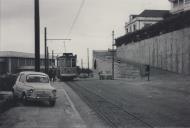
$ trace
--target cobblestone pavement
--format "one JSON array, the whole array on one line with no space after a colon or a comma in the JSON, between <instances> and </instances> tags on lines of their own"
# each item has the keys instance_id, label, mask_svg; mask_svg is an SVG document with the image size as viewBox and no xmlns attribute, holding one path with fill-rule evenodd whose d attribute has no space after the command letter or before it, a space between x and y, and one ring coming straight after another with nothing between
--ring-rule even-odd
<instances>
[{"instance_id":1,"label":"cobblestone pavement","mask_svg":"<svg viewBox=\"0 0 190 128\"><path fill-rule=\"evenodd\" d=\"M87 79L79 80L72 82L67 82L68 86L72 88L88 105L92 109L96 112L97 115L111 127L181 127L190 127L190 96L189 79L182 79L177 77L175 79L171 77L168 79L164 78L161 80L154 78L150 81L140 80L137 81L120 79L116 80L107 80Z\"/></svg>"}]
</instances>

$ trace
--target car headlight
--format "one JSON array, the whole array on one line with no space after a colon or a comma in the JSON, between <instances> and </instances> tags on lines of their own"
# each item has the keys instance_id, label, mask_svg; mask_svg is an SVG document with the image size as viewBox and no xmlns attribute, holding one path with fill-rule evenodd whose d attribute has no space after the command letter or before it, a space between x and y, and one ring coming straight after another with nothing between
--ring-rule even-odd
<instances>
[{"instance_id":1,"label":"car headlight","mask_svg":"<svg viewBox=\"0 0 190 128\"><path fill-rule=\"evenodd\" d=\"M29 94L33 93L33 91L35 90L31 89L26 92Z\"/></svg>"},{"instance_id":2,"label":"car headlight","mask_svg":"<svg viewBox=\"0 0 190 128\"><path fill-rule=\"evenodd\" d=\"M56 90L52 90L53 95L56 95Z\"/></svg>"}]
</instances>

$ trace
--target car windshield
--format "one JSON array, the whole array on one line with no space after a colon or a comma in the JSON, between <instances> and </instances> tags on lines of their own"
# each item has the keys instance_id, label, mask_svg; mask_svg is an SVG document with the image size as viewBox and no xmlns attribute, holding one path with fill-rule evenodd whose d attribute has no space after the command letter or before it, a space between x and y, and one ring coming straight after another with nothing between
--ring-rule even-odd
<instances>
[{"instance_id":1,"label":"car windshield","mask_svg":"<svg viewBox=\"0 0 190 128\"><path fill-rule=\"evenodd\" d=\"M49 78L47 76L41 75L29 75L26 77L26 81L30 83L49 83Z\"/></svg>"}]
</instances>

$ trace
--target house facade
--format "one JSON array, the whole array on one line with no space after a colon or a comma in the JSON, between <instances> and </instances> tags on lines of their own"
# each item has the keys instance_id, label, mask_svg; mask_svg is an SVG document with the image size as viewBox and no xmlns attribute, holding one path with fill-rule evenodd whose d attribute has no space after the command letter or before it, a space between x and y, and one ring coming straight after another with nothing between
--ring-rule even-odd
<instances>
[{"instance_id":1,"label":"house facade","mask_svg":"<svg viewBox=\"0 0 190 128\"><path fill-rule=\"evenodd\" d=\"M189 10L190 10L190 0L169 0L172 6L171 11L172 14L174 14Z\"/></svg>"},{"instance_id":2,"label":"house facade","mask_svg":"<svg viewBox=\"0 0 190 128\"><path fill-rule=\"evenodd\" d=\"M143 12L138 15L130 15L129 18L129 22L125 23L125 28L126 34L134 32L143 28L146 27L150 26L164 19L165 16L169 14L169 11L167 10L144 10Z\"/></svg>"}]
</instances>

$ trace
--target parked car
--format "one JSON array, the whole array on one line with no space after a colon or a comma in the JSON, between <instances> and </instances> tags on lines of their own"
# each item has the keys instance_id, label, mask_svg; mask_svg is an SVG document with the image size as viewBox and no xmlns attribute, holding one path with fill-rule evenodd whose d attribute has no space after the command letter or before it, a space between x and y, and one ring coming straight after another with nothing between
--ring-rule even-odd
<instances>
[{"instance_id":1,"label":"parked car","mask_svg":"<svg viewBox=\"0 0 190 128\"><path fill-rule=\"evenodd\" d=\"M14 86L13 87L13 96L20 99L25 103L29 101L48 101L51 106L54 106L56 102L56 89L50 85L50 80L47 74L39 72L32 72L24 71L26 72L21 72L17 78L17 79Z\"/></svg>"},{"instance_id":2,"label":"parked car","mask_svg":"<svg viewBox=\"0 0 190 128\"><path fill-rule=\"evenodd\" d=\"M80 73L79 78L88 78L88 74L86 73Z\"/></svg>"}]
</instances>

